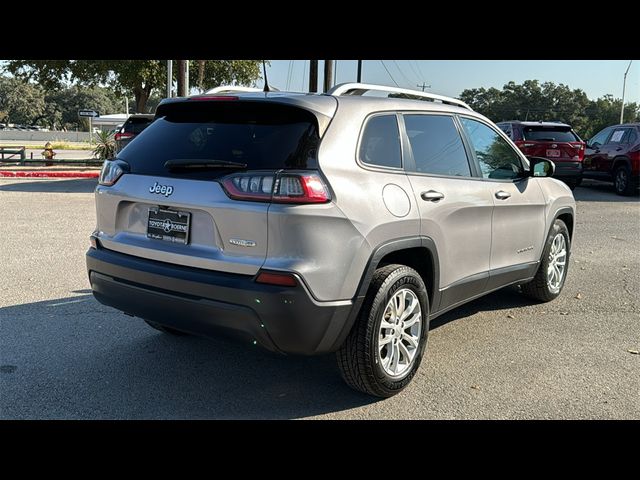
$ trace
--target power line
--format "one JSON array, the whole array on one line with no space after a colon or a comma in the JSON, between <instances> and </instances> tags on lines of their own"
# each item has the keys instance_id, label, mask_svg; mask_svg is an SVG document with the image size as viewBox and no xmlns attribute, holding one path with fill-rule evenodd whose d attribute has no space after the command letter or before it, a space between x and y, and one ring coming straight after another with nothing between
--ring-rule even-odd
<instances>
[{"instance_id":1,"label":"power line","mask_svg":"<svg viewBox=\"0 0 640 480\"><path fill-rule=\"evenodd\" d=\"M419 74L411 62L411 60L409 60L408 63L409 67L410 67L414 74L416 74L416 77L420 82L421 78Z\"/></svg>"},{"instance_id":2,"label":"power line","mask_svg":"<svg viewBox=\"0 0 640 480\"><path fill-rule=\"evenodd\" d=\"M418 70L422 76L422 78L426 78L426 75L424 75L423 71L422 71L419 63L415 60L414 60L416 67L417 65Z\"/></svg>"},{"instance_id":3,"label":"power line","mask_svg":"<svg viewBox=\"0 0 640 480\"><path fill-rule=\"evenodd\" d=\"M393 60L393 62L396 67L404 79L406 80L407 84L411 84L412 83L400 68L396 60Z\"/></svg>"},{"instance_id":4,"label":"power line","mask_svg":"<svg viewBox=\"0 0 640 480\"><path fill-rule=\"evenodd\" d=\"M380 60L381 63L391 79L396 86L399 87L398 83L395 80L391 74L389 70L385 64L383 60Z\"/></svg>"}]
</instances>

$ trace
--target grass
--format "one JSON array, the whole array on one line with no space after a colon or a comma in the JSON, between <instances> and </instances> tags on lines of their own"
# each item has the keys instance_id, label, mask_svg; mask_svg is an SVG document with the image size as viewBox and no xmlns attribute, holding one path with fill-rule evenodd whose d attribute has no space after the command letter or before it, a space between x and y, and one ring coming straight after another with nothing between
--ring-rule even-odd
<instances>
[{"instance_id":1,"label":"grass","mask_svg":"<svg viewBox=\"0 0 640 480\"><path fill-rule=\"evenodd\" d=\"M76 142L72 143L61 141L55 141L51 142L53 150L90 150L93 148L92 145L87 142ZM37 149L42 148L43 150L45 142L35 144L25 144L26 149Z\"/></svg>"}]
</instances>

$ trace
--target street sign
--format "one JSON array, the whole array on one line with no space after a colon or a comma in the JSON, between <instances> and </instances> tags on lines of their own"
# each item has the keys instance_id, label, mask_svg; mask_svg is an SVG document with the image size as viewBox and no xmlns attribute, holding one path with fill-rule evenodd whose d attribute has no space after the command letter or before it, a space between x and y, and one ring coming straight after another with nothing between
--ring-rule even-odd
<instances>
[{"instance_id":1,"label":"street sign","mask_svg":"<svg viewBox=\"0 0 640 480\"><path fill-rule=\"evenodd\" d=\"M81 117L100 117L99 112L92 110L79 110L77 114Z\"/></svg>"}]
</instances>

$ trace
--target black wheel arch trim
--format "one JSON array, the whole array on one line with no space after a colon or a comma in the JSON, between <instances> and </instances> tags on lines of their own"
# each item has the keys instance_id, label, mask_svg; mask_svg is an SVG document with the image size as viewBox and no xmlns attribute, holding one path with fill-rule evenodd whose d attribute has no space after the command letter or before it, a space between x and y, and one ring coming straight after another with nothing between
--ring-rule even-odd
<instances>
[{"instance_id":1,"label":"black wheel arch trim","mask_svg":"<svg viewBox=\"0 0 640 480\"><path fill-rule=\"evenodd\" d=\"M566 214L570 214L572 221L572 226L567 225L568 230L569 229L571 244L573 243L573 240L575 228L575 211L570 207L562 207L556 211L553 217L553 219L549 227L549 230L553 224L561 215Z\"/></svg>"},{"instance_id":2,"label":"black wheel arch trim","mask_svg":"<svg viewBox=\"0 0 640 480\"><path fill-rule=\"evenodd\" d=\"M630 159L625 156L617 156L619 157L615 157L612 163L612 167L610 172L612 176L613 176L615 172L619 165L623 164L626 165L631 171L631 163Z\"/></svg>"},{"instance_id":3,"label":"black wheel arch trim","mask_svg":"<svg viewBox=\"0 0 640 480\"><path fill-rule=\"evenodd\" d=\"M433 268L431 289L432 293L429 297L430 304L429 306L430 314L438 305L440 300L439 281L439 259L437 249L434 241L430 237L424 236L413 236L398 239L382 243L374 248L370 256L353 299L353 306L340 334L337 338L334 347L337 348L343 343L350 331L360 311L361 307L370 285L374 273L383 258L389 254L398 251L406 250L412 248L425 248L430 252Z\"/></svg>"}]
</instances>

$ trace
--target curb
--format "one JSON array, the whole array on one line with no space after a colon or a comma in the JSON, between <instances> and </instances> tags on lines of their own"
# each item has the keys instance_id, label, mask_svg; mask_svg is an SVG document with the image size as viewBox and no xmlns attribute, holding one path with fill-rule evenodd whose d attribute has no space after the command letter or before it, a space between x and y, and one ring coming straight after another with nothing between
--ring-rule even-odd
<instances>
[{"instance_id":1,"label":"curb","mask_svg":"<svg viewBox=\"0 0 640 480\"><path fill-rule=\"evenodd\" d=\"M4 177L15 178L96 178L99 176L99 172L85 172L63 171L12 171L0 170L0 178Z\"/></svg>"}]
</instances>

